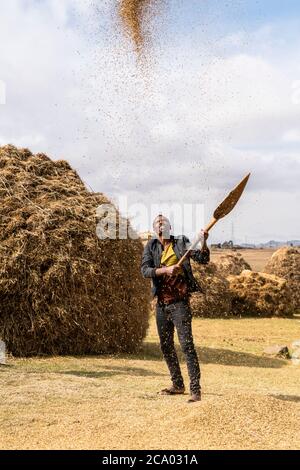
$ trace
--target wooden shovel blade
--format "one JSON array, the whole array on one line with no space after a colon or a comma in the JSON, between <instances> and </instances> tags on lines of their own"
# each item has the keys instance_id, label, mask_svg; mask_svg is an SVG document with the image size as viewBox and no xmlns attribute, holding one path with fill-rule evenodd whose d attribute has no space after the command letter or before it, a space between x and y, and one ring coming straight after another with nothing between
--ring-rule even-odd
<instances>
[{"instance_id":1,"label":"wooden shovel blade","mask_svg":"<svg viewBox=\"0 0 300 470\"><path fill-rule=\"evenodd\" d=\"M218 220L224 217L231 212L239 200L243 192L251 174L250 172L230 193L214 212L214 217L217 221Z\"/></svg>"}]
</instances>

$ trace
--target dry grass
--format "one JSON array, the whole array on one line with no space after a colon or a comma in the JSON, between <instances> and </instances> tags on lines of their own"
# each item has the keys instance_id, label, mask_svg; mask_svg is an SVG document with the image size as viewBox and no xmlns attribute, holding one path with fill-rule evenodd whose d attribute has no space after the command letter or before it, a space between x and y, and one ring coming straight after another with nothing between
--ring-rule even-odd
<instances>
[{"instance_id":1,"label":"dry grass","mask_svg":"<svg viewBox=\"0 0 300 470\"><path fill-rule=\"evenodd\" d=\"M300 337L300 324L298 319L264 319L222 320L194 319L194 337L199 350L202 366L204 396L201 403L193 405L186 404L187 397L160 397L155 393L169 383L168 375L160 354L153 317L147 338L140 353L134 356L64 357L54 357L50 359L13 359L8 366L0 368L1 395L0 412L0 445L2 449L218 449L300 449L300 430L299 426L300 404L299 384L300 368L285 360L268 358L262 355L263 348L271 344L289 344ZM184 373L187 378L185 365Z\"/></svg>"}]
</instances>

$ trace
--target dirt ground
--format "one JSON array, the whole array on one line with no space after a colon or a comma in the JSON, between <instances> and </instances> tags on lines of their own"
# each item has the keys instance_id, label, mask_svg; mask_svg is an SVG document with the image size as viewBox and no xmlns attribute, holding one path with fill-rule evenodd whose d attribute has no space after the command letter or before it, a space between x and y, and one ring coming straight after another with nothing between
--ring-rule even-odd
<instances>
[{"instance_id":1,"label":"dirt ground","mask_svg":"<svg viewBox=\"0 0 300 470\"><path fill-rule=\"evenodd\" d=\"M253 271L263 271L264 268L267 262L271 257L276 250L274 249L245 249L241 250L237 250L250 265ZM212 261L216 261L222 254L232 253L232 250L222 250L214 249L211 253L211 257Z\"/></svg>"},{"instance_id":2,"label":"dirt ground","mask_svg":"<svg viewBox=\"0 0 300 470\"><path fill-rule=\"evenodd\" d=\"M24 359L10 359L7 366L0 367L1 400L0 405L0 449L7 449L171 449L300 449L300 395L299 391L300 367L287 360L264 357L262 353L266 346L276 344L288 344L300 338L300 318L293 319L238 319L222 320L194 319L194 335L202 365L203 402L195 404L187 404L188 395L175 397L161 397L156 392L169 384L169 377L159 349L154 318L151 323L147 337L140 352L134 356L86 357L63 357ZM180 353L187 389L188 385L186 366Z\"/></svg>"}]
</instances>

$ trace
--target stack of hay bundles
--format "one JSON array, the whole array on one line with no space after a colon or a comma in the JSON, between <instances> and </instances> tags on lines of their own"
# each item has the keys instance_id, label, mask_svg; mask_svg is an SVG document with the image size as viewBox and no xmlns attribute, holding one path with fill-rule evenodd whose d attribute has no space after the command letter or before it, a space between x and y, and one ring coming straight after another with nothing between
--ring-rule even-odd
<instances>
[{"instance_id":1,"label":"stack of hay bundles","mask_svg":"<svg viewBox=\"0 0 300 470\"><path fill-rule=\"evenodd\" d=\"M233 252L229 254L224 254L220 256L220 257L216 262L217 267L219 271L222 276L226 277L230 275L238 275L244 270L251 270L250 266L244 259L241 254L236 252L237 253Z\"/></svg>"},{"instance_id":2,"label":"stack of hay bundles","mask_svg":"<svg viewBox=\"0 0 300 470\"><path fill-rule=\"evenodd\" d=\"M134 352L146 335L150 307L149 286L140 275L140 259L143 247L140 240L100 240L96 234L96 208L103 203L110 203L104 195L89 192L74 170L64 161L53 161L44 154L33 155L29 150L8 146L0 148L0 192L1 196L0 215L0 337L6 344L11 353L18 356L57 354L80 354L124 352Z\"/></svg>"},{"instance_id":3,"label":"stack of hay bundles","mask_svg":"<svg viewBox=\"0 0 300 470\"><path fill-rule=\"evenodd\" d=\"M230 289L232 296L232 311L234 315L245 316L261 316L265 317L280 316L290 316L293 312L293 306L291 298L291 291L286 280L273 275L245 270L238 276L229 276Z\"/></svg>"},{"instance_id":4,"label":"stack of hay bundles","mask_svg":"<svg viewBox=\"0 0 300 470\"><path fill-rule=\"evenodd\" d=\"M192 294L191 305L194 316L207 317L225 317L231 314L231 294L229 288L229 283L225 277L218 271L216 264L212 263L212 262L207 265L200 265L194 262L192 264L194 275L202 291Z\"/></svg>"},{"instance_id":5,"label":"stack of hay bundles","mask_svg":"<svg viewBox=\"0 0 300 470\"><path fill-rule=\"evenodd\" d=\"M277 268L276 273L271 274L252 272L250 266L239 253L225 254L220 257L216 263L210 263L206 266L193 265L196 279L200 285L202 292L193 294L191 303L194 315L207 317L250 316L266 317L277 316L285 317L293 314L295 310L295 303L300 300L296 293L299 295L299 277L299 271L298 267L299 257L294 251L289 253L290 261L282 262L284 252L286 257L286 251L279 253L279 257L275 252L271 261L267 266L269 270ZM278 263L273 261L281 259L281 270ZM277 273L284 277L277 277Z\"/></svg>"},{"instance_id":6,"label":"stack of hay bundles","mask_svg":"<svg viewBox=\"0 0 300 470\"><path fill-rule=\"evenodd\" d=\"M295 310L300 310L300 251L298 248L290 247L282 247L274 253L269 261L265 267L265 273L273 274L282 278L286 279L292 291L292 297L294 305Z\"/></svg>"}]
</instances>

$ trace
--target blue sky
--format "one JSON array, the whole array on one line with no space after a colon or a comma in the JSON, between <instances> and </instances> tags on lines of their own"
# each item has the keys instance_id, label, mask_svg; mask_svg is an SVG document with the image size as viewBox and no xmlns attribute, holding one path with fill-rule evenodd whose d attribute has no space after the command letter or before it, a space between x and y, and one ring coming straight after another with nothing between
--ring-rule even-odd
<instances>
[{"instance_id":1,"label":"blue sky","mask_svg":"<svg viewBox=\"0 0 300 470\"><path fill-rule=\"evenodd\" d=\"M200 0L178 1L174 0L168 4L175 3L183 5L182 9L185 13L184 18L184 23L188 24L195 21L201 24L205 18L222 16L225 26L231 28L239 24L244 28L258 28L263 24L270 21L276 21L284 19L293 19L300 15L300 5L298 0L232 0L228 1L212 0Z\"/></svg>"},{"instance_id":2,"label":"blue sky","mask_svg":"<svg viewBox=\"0 0 300 470\"><path fill-rule=\"evenodd\" d=\"M1 4L0 41L5 45L0 52L0 82L6 86L6 105L0 105L0 144L11 143L47 153L54 158L65 158L74 166L87 184L95 190L104 192L117 203L120 195L127 196L130 204L139 203L148 207L153 203L205 204L205 220L209 219L214 207L243 175L252 170L252 178L246 194L235 212L218 226L211 235L214 240L229 238L234 221L236 240L300 239L300 220L294 218L299 206L300 154L300 2L272 0L247 1L195 0L167 0L161 14L150 23L152 44L148 51L148 62L142 67L138 66L131 43L118 28L115 0L11 0ZM152 224L149 219L141 228L146 229ZM132 219L138 225L138 217Z\"/></svg>"},{"instance_id":3,"label":"blue sky","mask_svg":"<svg viewBox=\"0 0 300 470\"><path fill-rule=\"evenodd\" d=\"M164 13L172 18L172 22L167 25L170 31L184 35L190 34L191 30L199 28L213 36L220 34L226 35L238 29L249 31L259 28L266 24L273 23L281 23L287 21L295 21L300 22L300 3L296 0L232 0L228 1L212 0L167 0Z\"/></svg>"},{"instance_id":4,"label":"blue sky","mask_svg":"<svg viewBox=\"0 0 300 470\"><path fill-rule=\"evenodd\" d=\"M238 3L245 6L241 10L241 18L244 24L251 24L255 26L258 26L263 23L268 21L272 21L280 19L292 19L300 15L300 3L296 0L249 0L240 2L236 1L231 2L238 7ZM214 1L215 4L223 2Z\"/></svg>"}]
</instances>

